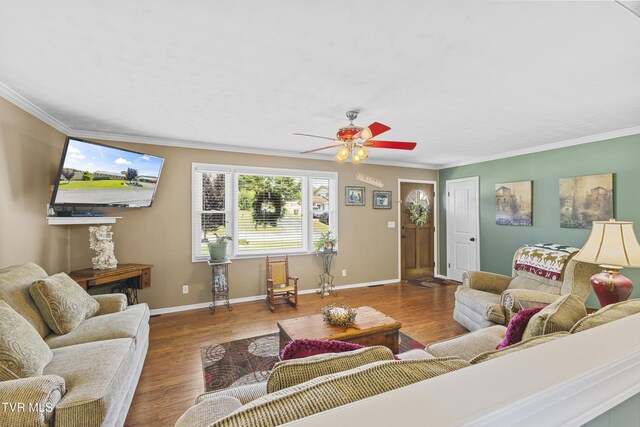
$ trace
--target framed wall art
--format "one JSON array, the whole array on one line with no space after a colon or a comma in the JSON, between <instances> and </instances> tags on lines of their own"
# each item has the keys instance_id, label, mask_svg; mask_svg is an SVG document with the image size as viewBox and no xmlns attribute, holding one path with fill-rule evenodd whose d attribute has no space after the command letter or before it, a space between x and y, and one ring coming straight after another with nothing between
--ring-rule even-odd
<instances>
[{"instance_id":1,"label":"framed wall art","mask_svg":"<svg viewBox=\"0 0 640 427\"><path fill-rule=\"evenodd\" d=\"M355 186L345 186L345 206L365 206L366 191L365 187Z\"/></svg>"},{"instance_id":2,"label":"framed wall art","mask_svg":"<svg viewBox=\"0 0 640 427\"><path fill-rule=\"evenodd\" d=\"M496 224L501 225L528 226L532 226L532 181L521 181L523 182L501 183L496 184L495 189L496 199Z\"/></svg>"},{"instance_id":3,"label":"framed wall art","mask_svg":"<svg viewBox=\"0 0 640 427\"><path fill-rule=\"evenodd\" d=\"M613 173L606 174L560 178L559 183L560 209L560 224L562 228L572 228L585 229L592 228L592 221L606 221L613 217L613 199L614 195L613 182Z\"/></svg>"},{"instance_id":4,"label":"framed wall art","mask_svg":"<svg viewBox=\"0 0 640 427\"><path fill-rule=\"evenodd\" d=\"M373 209L391 209L392 205L392 191L373 191Z\"/></svg>"}]
</instances>

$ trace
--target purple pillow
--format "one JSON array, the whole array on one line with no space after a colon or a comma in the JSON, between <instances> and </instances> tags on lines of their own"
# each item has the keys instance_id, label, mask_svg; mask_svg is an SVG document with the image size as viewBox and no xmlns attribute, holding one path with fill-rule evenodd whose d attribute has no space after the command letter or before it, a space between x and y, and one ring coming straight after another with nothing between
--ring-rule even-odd
<instances>
[{"instance_id":1,"label":"purple pillow","mask_svg":"<svg viewBox=\"0 0 640 427\"><path fill-rule=\"evenodd\" d=\"M365 347L361 345L341 341L309 340L293 340L284 347L281 353L281 360L286 360L297 359L319 354L330 353L338 353L356 350Z\"/></svg>"},{"instance_id":2,"label":"purple pillow","mask_svg":"<svg viewBox=\"0 0 640 427\"><path fill-rule=\"evenodd\" d=\"M545 307L543 306L537 307L531 309L521 310L510 320L504 338L496 348L498 350L520 342L522 339L523 334L526 327L531 318L537 313Z\"/></svg>"}]
</instances>

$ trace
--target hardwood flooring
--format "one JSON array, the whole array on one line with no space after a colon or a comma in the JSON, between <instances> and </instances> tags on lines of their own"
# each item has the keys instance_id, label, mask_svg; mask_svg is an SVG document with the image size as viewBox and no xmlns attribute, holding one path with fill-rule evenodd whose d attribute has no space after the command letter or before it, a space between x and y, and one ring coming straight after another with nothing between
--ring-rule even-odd
<instances>
[{"instance_id":1,"label":"hardwood flooring","mask_svg":"<svg viewBox=\"0 0 640 427\"><path fill-rule=\"evenodd\" d=\"M220 306L212 316L207 308L152 317L150 321L150 344L148 354L126 422L126 426L173 426L180 415L193 405L196 397L204 391L200 351L202 346L271 333L278 332L276 324L278 320L314 314L329 303L338 303L353 306L371 306L401 322L402 332L425 344L463 334L467 331L452 319L455 285L451 284L434 288L425 288L404 282L374 287L348 289L339 291L338 296L322 299L316 294L300 295L298 310L286 304L277 308L272 314L264 301L258 301L236 304L230 312Z\"/></svg>"}]
</instances>

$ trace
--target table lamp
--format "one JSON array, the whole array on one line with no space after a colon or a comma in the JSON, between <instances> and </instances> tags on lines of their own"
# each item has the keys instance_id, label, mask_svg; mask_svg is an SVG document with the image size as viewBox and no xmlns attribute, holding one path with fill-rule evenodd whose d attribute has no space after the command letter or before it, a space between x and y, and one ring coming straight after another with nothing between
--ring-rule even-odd
<instances>
[{"instance_id":1,"label":"table lamp","mask_svg":"<svg viewBox=\"0 0 640 427\"><path fill-rule=\"evenodd\" d=\"M623 267L640 267L640 247L633 230L633 222L627 221L618 221L612 219L608 221L594 221L592 231L584 247L573 258L578 261L600 265L603 271L591 277L591 285L602 307L614 303L627 300L633 289L632 281L619 273Z\"/></svg>"}]
</instances>

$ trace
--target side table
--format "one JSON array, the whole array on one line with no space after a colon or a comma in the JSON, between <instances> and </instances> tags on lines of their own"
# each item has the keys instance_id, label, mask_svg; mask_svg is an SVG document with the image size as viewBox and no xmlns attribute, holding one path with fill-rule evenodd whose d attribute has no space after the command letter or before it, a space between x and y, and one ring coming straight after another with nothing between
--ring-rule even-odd
<instances>
[{"instance_id":1,"label":"side table","mask_svg":"<svg viewBox=\"0 0 640 427\"><path fill-rule=\"evenodd\" d=\"M229 311L233 309L230 303L229 297L228 266L232 263L230 260L224 261L213 261L209 260L208 263L212 269L212 281L211 286L212 298L212 302L209 307L213 315L215 313L216 305L216 301L221 299L225 301L224 303Z\"/></svg>"},{"instance_id":2,"label":"side table","mask_svg":"<svg viewBox=\"0 0 640 427\"><path fill-rule=\"evenodd\" d=\"M322 256L323 266L323 272L319 275L320 279L319 288L316 293L320 294L322 298L332 295L337 297L337 294L334 289L333 281L334 277L330 272L332 260L337 253L337 251L333 250L321 250L320 255Z\"/></svg>"},{"instance_id":3,"label":"side table","mask_svg":"<svg viewBox=\"0 0 640 427\"><path fill-rule=\"evenodd\" d=\"M88 291L94 287L112 285L111 293L124 293L127 297L128 305L138 304L138 290L151 287L151 269L154 265L144 264L120 264L114 268L101 270L90 268L81 269L69 272L69 276L75 281L84 289Z\"/></svg>"}]
</instances>

